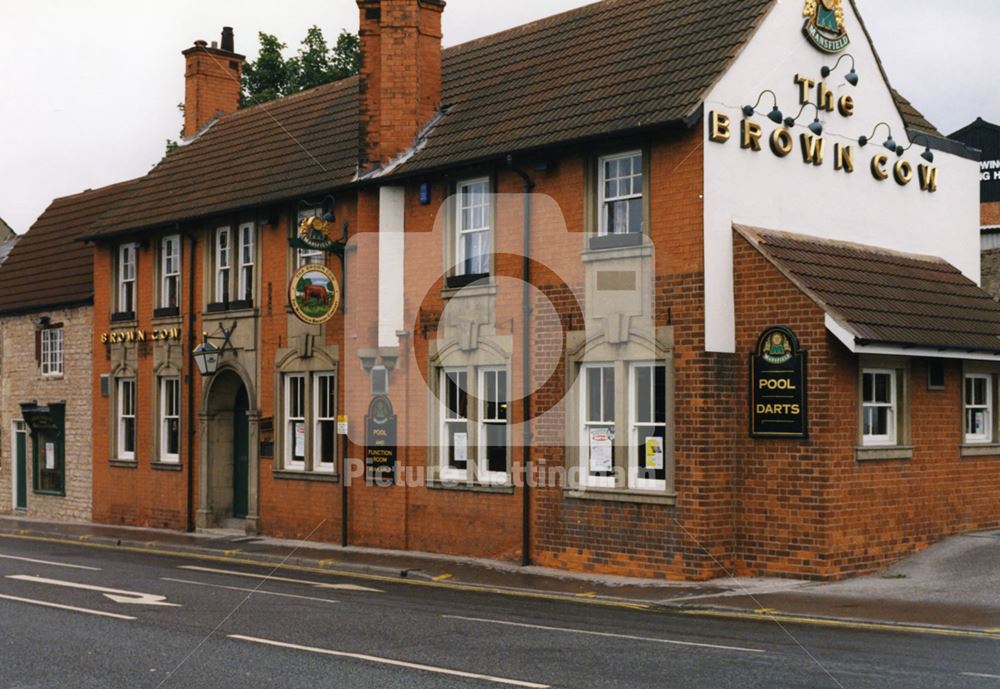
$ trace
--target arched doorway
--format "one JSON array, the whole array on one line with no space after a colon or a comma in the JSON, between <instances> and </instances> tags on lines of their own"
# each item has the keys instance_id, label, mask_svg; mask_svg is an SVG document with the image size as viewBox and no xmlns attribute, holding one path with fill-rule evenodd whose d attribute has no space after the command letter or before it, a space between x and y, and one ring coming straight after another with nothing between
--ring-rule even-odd
<instances>
[{"instance_id":1,"label":"arched doorway","mask_svg":"<svg viewBox=\"0 0 1000 689\"><path fill-rule=\"evenodd\" d=\"M255 452L256 414L251 403L250 394L242 378L234 369L223 369L212 378L201 417L201 454L198 528L230 528L255 532L257 524L256 512L257 508L255 470L257 457Z\"/></svg>"}]
</instances>

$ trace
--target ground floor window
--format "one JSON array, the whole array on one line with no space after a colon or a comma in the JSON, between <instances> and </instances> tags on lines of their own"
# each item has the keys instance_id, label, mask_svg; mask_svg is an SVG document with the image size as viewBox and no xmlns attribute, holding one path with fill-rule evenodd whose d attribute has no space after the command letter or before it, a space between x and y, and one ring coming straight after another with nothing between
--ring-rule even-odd
<instances>
[{"instance_id":1,"label":"ground floor window","mask_svg":"<svg viewBox=\"0 0 1000 689\"><path fill-rule=\"evenodd\" d=\"M663 491L666 485L666 465L667 391L666 368L663 364L636 364L631 367L630 386L630 438L629 483L630 487Z\"/></svg>"},{"instance_id":2,"label":"ground floor window","mask_svg":"<svg viewBox=\"0 0 1000 689\"><path fill-rule=\"evenodd\" d=\"M964 391L964 428L965 442L969 444L993 442L993 385L992 376L988 374L971 374L965 376Z\"/></svg>"},{"instance_id":3,"label":"ground floor window","mask_svg":"<svg viewBox=\"0 0 1000 689\"><path fill-rule=\"evenodd\" d=\"M160 417L160 461L164 463L179 463L180 459L180 379L176 377L162 377L159 385L160 393L159 401Z\"/></svg>"},{"instance_id":4,"label":"ground floor window","mask_svg":"<svg viewBox=\"0 0 1000 689\"><path fill-rule=\"evenodd\" d=\"M510 405L509 376L506 368L492 366L474 367L442 368L439 375L439 450L440 460L439 475L442 480L467 482L474 480L484 484L504 484L509 482L510 470Z\"/></svg>"},{"instance_id":5,"label":"ground floor window","mask_svg":"<svg viewBox=\"0 0 1000 689\"><path fill-rule=\"evenodd\" d=\"M325 473L335 473L337 461L337 376L332 372L313 373L288 373L283 376L284 417L283 468L290 471Z\"/></svg>"},{"instance_id":6,"label":"ground floor window","mask_svg":"<svg viewBox=\"0 0 1000 689\"><path fill-rule=\"evenodd\" d=\"M136 382L134 378L118 378L117 385L117 458L126 461L134 461L136 457Z\"/></svg>"},{"instance_id":7,"label":"ground floor window","mask_svg":"<svg viewBox=\"0 0 1000 689\"><path fill-rule=\"evenodd\" d=\"M65 403L55 403L42 405L33 402L21 404L21 412L25 422L30 430L33 461L33 490L37 493L56 495L65 495L65 454L64 450L65 434ZM18 467L19 478L24 467Z\"/></svg>"},{"instance_id":8,"label":"ground floor window","mask_svg":"<svg viewBox=\"0 0 1000 689\"><path fill-rule=\"evenodd\" d=\"M889 369L865 369L862 374L862 432L863 444L867 446L897 445L897 436L898 401L896 371Z\"/></svg>"},{"instance_id":9,"label":"ground floor window","mask_svg":"<svg viewBox=\"0 0 1000 689\"><path fill-rule=\"evenodd\" d=\"M582 369L584 391L581 397L582 408L581 415L583 421L582 426L581 448L584 458L583 476L587 485L602 487L615 487L616 481L614 473L615 463L616 419L616 378L614 364L586 364Z\"/></svg>"}]
</instances>

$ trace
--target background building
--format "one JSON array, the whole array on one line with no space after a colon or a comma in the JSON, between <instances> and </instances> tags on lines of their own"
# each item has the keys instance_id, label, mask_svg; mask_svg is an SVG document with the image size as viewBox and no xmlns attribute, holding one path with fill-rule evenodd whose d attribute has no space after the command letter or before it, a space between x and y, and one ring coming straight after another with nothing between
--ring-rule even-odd
<instances>
[{"instance_id":1,"label":"background building","mask_svg":"<svg viewBox=\"0 0 1000 689\"><path fill-rule=\"evenodd\" d=\"M978 117L976 121L952 134L951 138L981 152L980 169L981 214L982 282L983 288L996 297L1000 299L1000 126Z\"/></svg>"}]
</instances>

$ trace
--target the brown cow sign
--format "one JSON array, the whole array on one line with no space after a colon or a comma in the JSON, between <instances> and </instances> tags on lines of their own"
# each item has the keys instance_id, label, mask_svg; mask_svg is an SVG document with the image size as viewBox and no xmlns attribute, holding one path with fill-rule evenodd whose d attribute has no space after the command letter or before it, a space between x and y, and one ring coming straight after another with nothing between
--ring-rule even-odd
<instances>
[{"instance_id":1,"label":"the brown cow sign","mask_svg":"<svg viewBox=\"0 0 1000 689\"><path fill-rule=\"evenodd\" d=\"M317 264L303 266L293 277L289 289L289 300L291 308L298 318L307 324L321 324L330 320L336 313L340 306L341 294L340 285L336 277L327 267Z\"/></svg>"}]
</instances>

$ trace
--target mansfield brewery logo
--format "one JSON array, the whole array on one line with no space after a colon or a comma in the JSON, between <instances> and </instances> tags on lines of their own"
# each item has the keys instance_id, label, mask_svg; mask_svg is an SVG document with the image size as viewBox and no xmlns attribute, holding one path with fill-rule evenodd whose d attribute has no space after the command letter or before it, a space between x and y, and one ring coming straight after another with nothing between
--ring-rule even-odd
<instances>
[{"instance_id":1,"label":"mansfield brewery logo","mask_svg":"<svg viewBox=\"0 0 1000 689\"><path fill-rule=\"evenodd\" d=\"M807 38L820 50L829 53L835 53L843 50L849 45L850 40L845 27L842 0L806 0L804 14L807 20L803 30Z\"/></svg>"},{"instance_id":2,"label":"mansfield brewery logo","mask_svg":"<svg viewBox=\"0 0 1000 689\"><path fill-rule=\"evenodd\" d=\"M779 330L774 330L762 343L760 355L766 362L776 365L788 362L793 357L793 348L786 333Z\"/></svg>"}]
</instances>

